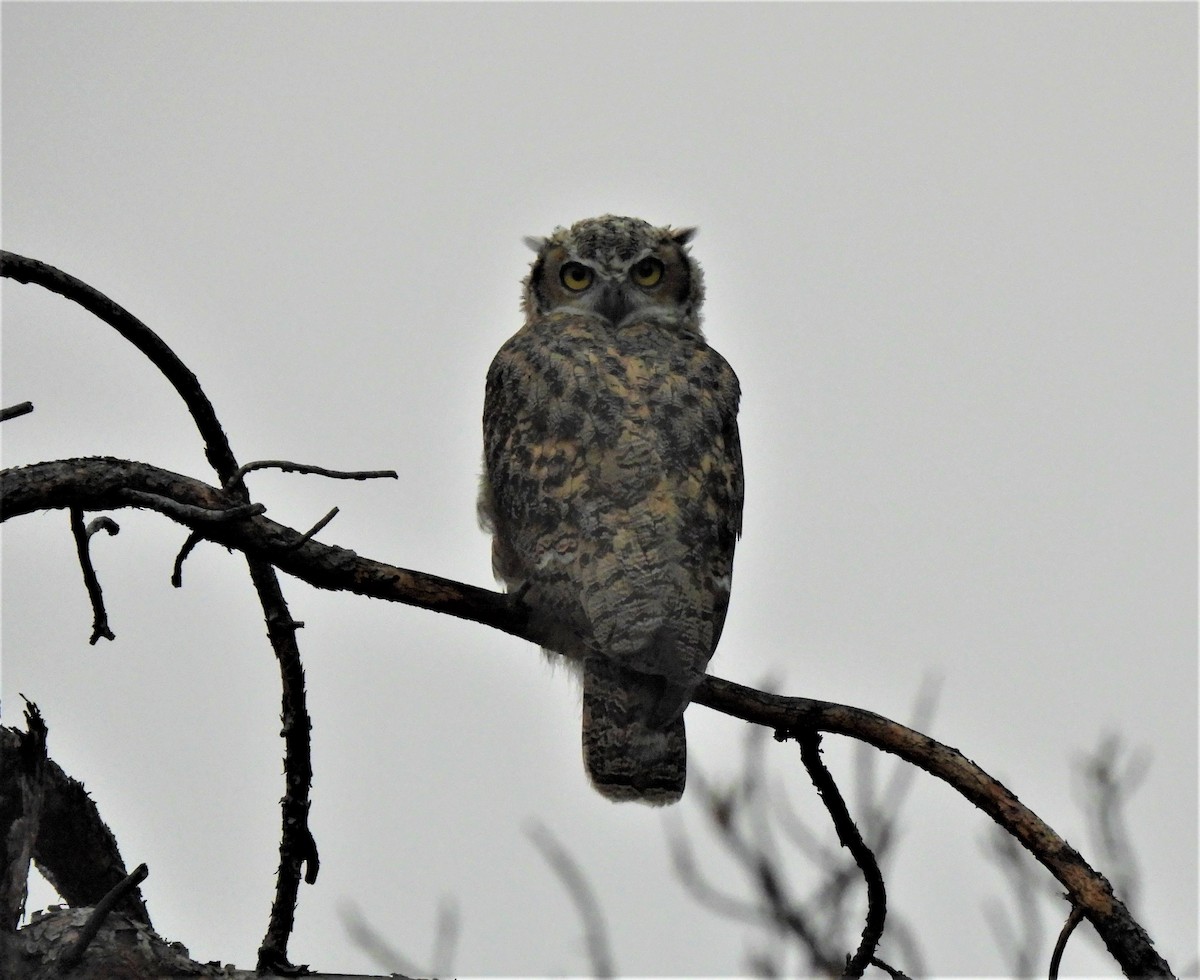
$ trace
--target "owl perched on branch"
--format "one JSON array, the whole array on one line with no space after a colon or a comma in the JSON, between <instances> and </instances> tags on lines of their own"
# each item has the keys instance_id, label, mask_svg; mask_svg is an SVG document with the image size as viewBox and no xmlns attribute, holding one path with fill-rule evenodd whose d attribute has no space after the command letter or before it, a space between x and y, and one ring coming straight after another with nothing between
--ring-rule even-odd
<instances>
[{"instance_id":1,"label":"owl perched on branch","mask_svg":"<svg viewBox=\"0 0 1200 980\"><path fill-rule=\"evenodd\" d=\"M696 230L655 227L640 219L604 215L526 242L538 254L524 283L525 324L498 352L488 372L484 414L484 463L479 508L482 525L493 533L493 571L532 609L532 627L549 653L563 654L581 670L583 686L583 748L586 771L599 792L612 799L662 804L678 801L686 784L686 747L683 715L716 647L727 614L735 542L741 531L743 476L737 422L739 383L728 363L705 342L700 327L702 272L687 248Z\"/></svg>"}]
</instances>

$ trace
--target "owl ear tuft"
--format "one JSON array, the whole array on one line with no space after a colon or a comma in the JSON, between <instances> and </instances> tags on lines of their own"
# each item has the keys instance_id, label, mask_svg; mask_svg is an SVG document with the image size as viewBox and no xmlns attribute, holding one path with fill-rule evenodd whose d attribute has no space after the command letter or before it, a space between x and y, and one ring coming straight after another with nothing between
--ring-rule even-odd
<instances>
[{"instance_id":1,"label":"owl ear tuft","mask_svg":"<svg viewBox=\"0 0 1200 980\"><path fill-rule=\"evenodd\" d=\"M680 246L684 246L690 243L698 233L698 227L687 227L683 228L671 229L669 233L671 238Z\"/></svg>"},{"instance_id":2,"label":"owl ear tuft","mask_svg":"<svg viewBox=\"0 0 1200 980\"><path fill-rule=\"evenodd\" d=\"M546 241L545 237L533 236L524 236L523 241L526 246L536 253L540 252L544 246Z\"/></svg>"}]
</instances>

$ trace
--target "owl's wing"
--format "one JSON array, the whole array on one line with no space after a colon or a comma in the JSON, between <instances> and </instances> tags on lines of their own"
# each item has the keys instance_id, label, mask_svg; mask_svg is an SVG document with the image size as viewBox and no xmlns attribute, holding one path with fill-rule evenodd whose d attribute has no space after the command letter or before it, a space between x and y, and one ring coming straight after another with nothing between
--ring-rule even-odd
<instances>
[{"instance_id":1,"label":"owl's wing","mask_svg":"<svg viewBox=\"0 0 1200 980\"><path fill-rule=\"evenodd\" d=\"M587 542L590 560L579 569L587 618L604 653L632 669L661 676L679 691L683 704L702 677L722 630L728 606L734 548L741 529L743 493L742 459L736 419L740 395L737 378L723 357L697 337L666 348L634 341L601 372L608 389L616 389L625 411L617 438L604 460L610 473L600 474L607 517L597 536Z\"/></svg>"},{"instance_id":2,"label":"owl's wing","mask_svg":"<svg viewBox=\"0 0 1200 980\"><path fill-rule=\"evenodd\" d=\"M554 331L525 327L502 346L489 368L484 403L484 469L480 499L480 518L493 532L493 567L512 591L527 586L526 601L537 614L533 625L547 647L575 657L584 655L580 636L588 629L579 601L580 588L575 568L582 528L573 501L578 495L586 450L582 408L566 395L578 382L574 374L578 356L570 341L565 341Z\"/></svg>"},{"instance_id":3,"label":"owl's wing","mask_svg":"<svg viewBox=\"0 0 1200 980\"><path fill-rule=\"evenodd\" d=\"M709 573L713 598L712 650L715 651L722 633L728 609L735 546L742 533L744 494L744 474L737 415L741 389L732 369L720 354L711 349L713 383L712 394L704 409L713 431L720 437L714 443L714 464L709 471L709 489L706 496L712 503L706 510L706 517L712 521L713 533L709 555Z\"/></svg>"}]
</instances>

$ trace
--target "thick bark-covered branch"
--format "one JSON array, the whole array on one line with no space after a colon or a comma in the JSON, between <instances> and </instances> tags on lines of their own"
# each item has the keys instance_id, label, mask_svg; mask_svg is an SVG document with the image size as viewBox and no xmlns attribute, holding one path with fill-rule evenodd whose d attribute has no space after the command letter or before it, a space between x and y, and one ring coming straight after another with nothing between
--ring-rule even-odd
<instances>
[{"instance_id":1,"label":"thick bark-covered branch","mask_svg":"<svg viewBox=\"0 0 1200 980\"><path fill-rule=\"evenodd\" d=\"M710 676L698 689L694 701L737 718L774 729L780 739L815 730L850 736L893 754L945 781L1021 842L1063 884L1073 905L1081 908L1127 976L1171 976L1170 969L1103 876L999 782L953 748L872 712L845 705L766 693ZM228 521L188 521L185 511L162 508L168 516L206 538L266 562L313 585L406 603L477 622L535 642L526 607L516 598L360 557L352 551L303 539L303 534L258 514ZM153 507L154 495L215 512L243 502L199 481L145 464L101 457L34 464L0 473L0 520L46 509L75 507L98 511L133 505L125 491L133 489L152 496L138 497L140 506Z\"/></svg>"},{"instance_id":2,"label":"thick bark-covered branch","mask_svg":"<svg viewBox=\"0 0 1200 980\"><path fill-rule=\"evenodd\" d=\"M409 604L478 622L530 640L525 608L506 595L360 557L353 551L311 540L300 543L303 534L261 515L233 521L188 521L182 512L169 512L165 505L160 511L207 539L261 559L314 586ZM0 521L37 511L77 506L86 511L112 510L133 506L155 509L152 497L140 498L135 506L124 493L130 489L215 513L240 503L201 481L143 463L104 457L88 457L40 463L4 471L0 476Z\"/></svg>"}]
</instances>

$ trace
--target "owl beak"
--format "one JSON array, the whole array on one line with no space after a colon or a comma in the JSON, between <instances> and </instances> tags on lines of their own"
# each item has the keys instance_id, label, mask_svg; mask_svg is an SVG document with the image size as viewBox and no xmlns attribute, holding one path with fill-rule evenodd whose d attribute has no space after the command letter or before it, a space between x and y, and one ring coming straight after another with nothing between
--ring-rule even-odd
<instances>
[{"instance_id":1,"label":"owl beak","mask_svg":"<svg viewBox=\"0 0 1200 980\"><path fill-rule=\"evenodd\" d=\"M595 302L594 309L616 327L631 310L624 290L620 284L609 281L602 284L601 292Z\"/></svg>"}]
</instances>

